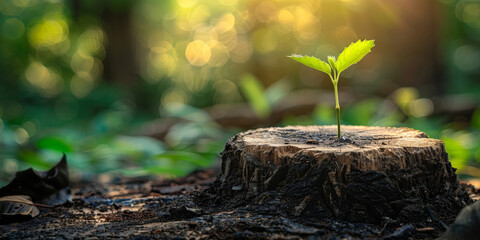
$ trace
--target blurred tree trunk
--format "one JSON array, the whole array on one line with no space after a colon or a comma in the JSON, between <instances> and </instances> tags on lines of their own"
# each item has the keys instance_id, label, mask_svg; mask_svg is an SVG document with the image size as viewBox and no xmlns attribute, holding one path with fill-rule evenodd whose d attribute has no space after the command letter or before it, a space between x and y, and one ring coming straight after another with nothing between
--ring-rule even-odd
<instances>
[{"instance_id":1,"label":"blurred tree trunk","mask_svg":"<svg viewBox=\"0 0 480 240\"><path fill-rule=\"evenodd\" d=\"M136 75L137 71L137 66L135 58L134 39L131 27L131 11L134 1L110 1L88 2L77 0L72 0L71 5L73 18L78 22L81 16L91 16L101 21L101 26L104 30L107 36L106 55L103 61L104 67L103 75L105 81L113 83L117 85L123 86L127 89L136 89L138 84Z\"/></svg>"},{"instance_id":2,"label":"blurred tree trunk","mask_svg":"<svg viewBox=\"0 0 480 240\"><path fill-rule=\"evenodd\" d=\"M137 65L135 59L134 41L131 26L131 17L130 6L124 6L121 11L107 7L102 14L102 20L108 39L108 44L106 48L106 56L104 62L104 76L106 81L121 85L129 89L136 89L137 85L137 79L136 75L137 71Z\"/></svg>"},{"instance_id":3,"label":"blurred tree trunk","mask_svg":"<svg viewBox=\"0 0 480 240\"><path fill-rule=\"evenodd\" d=\"M439 12L438 3L426 1L416 1L413 6L405 1L396 0L394 4L400 8L400 17L403 24L400 24L397 34L399 36L400 46L395 48L394 54L410 61L401 61L400 78L396 82L402 86L414 86L425 85L423 91L430 91L425 93L431 95L437 95L441 93L441 87L438 78L442 76L442 69L439 58L439 52L438 48L440 39L438 34L440 25L438 16Z\"/></svg>"},{"instance_id":4,"label":"blurred tree trunk","mask_svg":"<svg viewBox=\"0 0 480 240\"><path fill-rule=\"evenodd\" d=\"M378 89L381 95L387 95L399 87L422 86L422 92L430 96L442 94L440 82L443 70L440 62L438 49L440 39L438 34L440 25L439 18L439 3L430 1L413 1L391 0L387 1L375 0L368 3L368 8L358 13L353 13L351 24L361 39L371 37L376 39L376 46L374 51L386 53L382 56L373 54L365 61L372 61L380 69L387 69L386 75L381 76L392 80L394 84L389 81L383 81ZM378 10L368 16L369 8Z\"/></svg>"}]
</instances>

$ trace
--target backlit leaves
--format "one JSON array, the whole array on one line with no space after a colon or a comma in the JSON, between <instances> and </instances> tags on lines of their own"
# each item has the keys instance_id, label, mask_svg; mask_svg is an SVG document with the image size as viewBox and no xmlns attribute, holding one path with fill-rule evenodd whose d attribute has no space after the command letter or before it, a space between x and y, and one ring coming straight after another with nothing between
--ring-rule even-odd
<instances>
[{"instance_id":1,"label":"backlit leaves","mask_svg":"<svg viewBox=\"0 0 480 240\"><path fill-rule=\"evenodd\" d=\"M331 69L328 63L325 62L315 57L311 56L304 56L295 54L291 54L293 55L288 56L296 61L301 63L311 68L319 70L331 76Z\"/></svg>"},{"instance_id":2,"label":"backlit leaves","mask_svg":"<svg viewBox=\"0 0 480 240\"><path fill-rule=\"evenodd\" d=\"M374 40L359 40L356 42L351 44L342 51L337 60L332 56L328 56L328 64L325 62L315 57L304 56L293 54L289 57L305 65L310 67L321 71L326 73L330 76L332 83L334 87L335 101L336 105L335 106L337 118L338 132L337 136L339 140L341 138L340 111L340 107L338 97L338 92L337 87L339 79L340 73L352 65L358 62L367 54L371 52L371 48L375 46L374 44Z\"/></svg>"},{"instance_id":3,"label":"backlit leaves","mask_svg":"<svg viewBox=\"0 0 480 240\"><path fill-rule=\"evenodd\" d=\"M336 63L338 72L342 72L343 71L352 65L357 63L367 54L368 54L375 45L373 40L359 40L356 42L351 44L343 50L341 54L339 55L338 60Z\"/></svg>"},{"instance_id":4,"label":"backlit leaves","mask_svg":"<svg viewBox=\"0 0 480 240\"><path fill-rule=\"evenodd\" d=\"M335 57L331 56L328 56L328 61L331 68L332 69L335 71L337 71L336 61Z\"/></svg>"},{"instance_id":5,"label":"backlit leaves","mask_svg":"<svg viewBox=\"0 0 480 240\"><path fill-rule=\"evenodd\" d=\"M316 69L325 73L329 75L333 83L338 82L340 73L352 65L357 63L367 54L368 54L375 45L373 40L359 40L356 42L351 44L343 50L338 57L338 61L332 56L328 56L328 63L317 58L312 56L306 56L295 54L290 55L289 57L311 68Z\"/></svg>"},{"instance_id":6,"label":"backlit leaves","mask_svg":"<svg viewBox=\"0 0 480 240\"><path fill-rule=\"evenodd\" d=\"M271 110L269 105L268 100L265 95L265 92L261 83L255 76L247 74L242 77L240 83L240 89L258 117L265 118L270 115Z\"/></svg>"}]
</instances>

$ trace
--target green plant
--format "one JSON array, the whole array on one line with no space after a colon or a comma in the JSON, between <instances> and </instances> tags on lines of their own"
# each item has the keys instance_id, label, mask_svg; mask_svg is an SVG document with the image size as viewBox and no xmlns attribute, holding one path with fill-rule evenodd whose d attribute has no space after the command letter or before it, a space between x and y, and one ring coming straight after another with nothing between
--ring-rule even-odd
<instances>
[{"instance_id":1,"label":"green plant","mask_svg":"<svg viewBox=\"0 0 480 240\"><path fill-rule=\"evenodd\" d=\"M342 72L352 65L360 61L365 55L369 53L374 46L374 40L358 40L356 43L352 43L341 52L337 60L332 56L328 56L328 63L317 58L312 56L305 56L294 54L287 56L307 66L312 68L323 72L329 75L334 87L335 99L335 106L337 118L338 132L338 139L342 138L341 137L340 120L340 107L338 97L338 93L337 86L340 74Z\"/></svg>"}]
</instances>

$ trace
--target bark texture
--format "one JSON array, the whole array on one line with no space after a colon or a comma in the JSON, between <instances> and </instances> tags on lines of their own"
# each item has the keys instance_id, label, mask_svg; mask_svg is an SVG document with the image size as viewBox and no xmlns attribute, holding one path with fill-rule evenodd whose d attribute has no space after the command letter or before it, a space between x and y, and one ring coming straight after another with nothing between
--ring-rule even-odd
<instances>
[{"instance_id":1,"label":"bark texture","mask_svg":"<svg viewBox=\"0 0 480 240\"><path fill-rule=\"evenodd\" d=\"M422 222L433 219L440 221L448 215L456 214L471 200L465 190L458 182L455 172L450 163L442 141L430 138L422 132L406 128L395 128L352 126L343 126L342 130L345 140L337 141L336 126L290 126L281 128L266 128L248 131L237 135L228 141L222 155L222 172L218 190L226 205L239 205L243 204L268 206L265 210L280 211L289 216L319 218L332 218L358 222L382 223L389 220L407 223Z\"/></svg>"}]
</instances>

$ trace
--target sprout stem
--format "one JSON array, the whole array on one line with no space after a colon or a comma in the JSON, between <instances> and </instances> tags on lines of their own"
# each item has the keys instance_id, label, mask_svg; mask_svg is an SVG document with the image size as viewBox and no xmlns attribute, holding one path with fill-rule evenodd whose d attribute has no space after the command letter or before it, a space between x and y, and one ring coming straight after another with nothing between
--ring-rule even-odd
<instances>
[{"instance_id":1,"label":"sprout stem","mask_svg":"<svg viewBox=\"0 0 480 240\"><path fill-rule=\"evenodd\" d=\"M336 105L335 105L337 120L338 132L337 136L339 140L341 137L341 132L340 115L340 107L338 97L338 93L337 86L338 78L336 82L335 80L333 83L334 86L335 102Z\"/></svg>"}]
</instances>

